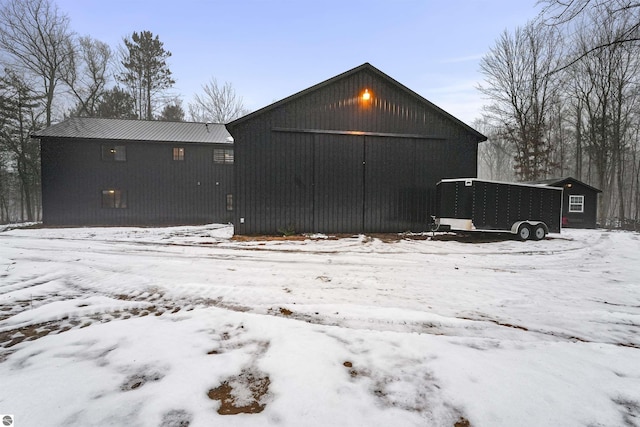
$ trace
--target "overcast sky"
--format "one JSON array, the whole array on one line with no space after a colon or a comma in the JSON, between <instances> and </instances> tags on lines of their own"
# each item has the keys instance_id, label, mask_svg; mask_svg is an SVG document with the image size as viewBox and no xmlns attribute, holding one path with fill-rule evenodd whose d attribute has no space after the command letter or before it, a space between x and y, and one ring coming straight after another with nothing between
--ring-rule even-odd
<instances>
[{"instance_id":1,"label":"overcast sky","mask_svg":"<svg viewBox=\"0 0 640 427\"><path fill-rule=\"evenodd\" d=\"M172 55L168 63L176 81L173 91L182 98L185 111L189 101L213 76L219 83L230 82L250 110L255 110L367 62L468 124L480 116L483 100L476 88L482 77L479 71L479 60L489 49L503 30L523 25L537 14L536 0L294 0L180 0L54 0L61 11L70 17L72 30L81 35L90 35L115 47L134 31L148 30L157 35Z\"/></svg>"}]
</instances>

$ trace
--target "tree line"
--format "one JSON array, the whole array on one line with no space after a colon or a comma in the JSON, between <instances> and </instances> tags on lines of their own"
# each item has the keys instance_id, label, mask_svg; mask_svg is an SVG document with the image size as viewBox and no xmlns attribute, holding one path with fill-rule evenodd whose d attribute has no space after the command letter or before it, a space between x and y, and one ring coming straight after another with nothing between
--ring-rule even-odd
<instances>
[{"instance_id":1,"label":"tree line","mask_svg":"<svg viewBox=\"0 0 640 427\"><path fill-rule=\"evenodd\" d=\"M505 30L481 61L480 67L485 79L479 88L487 100L482 119L474 124L490 138L479 148L479 164L483 177L501 180L537 181L552 178L572 176L604 191L599 201L598 221L604 226L640 229L640 80L640 2L625 0L541 0L542 11L537 18L514 30Z\"/></svg>"},{"instance_id":2,"label":"tree line","mask_svg":"<svg viewBox=\"0 0 640 427\"><path fill-rule=\"evenodd\" d=\"M185 112L180 97L170 94L175 83L168 61L172 55L157 35L149 31L133 31L130 35L123 37L121 45L113 47L88 35L78 35L72 30L70 20L64 12L60 11L53 0L7 0L0 3L0 223L40 220L40 157L38 141L29 138L33 132L51 125L52 121L70 117L88 117L225 123L247 113L242 101L228 81L221 85L213 77L202 86L202 93L196 95Z\"/></svg>"}]
</instances>

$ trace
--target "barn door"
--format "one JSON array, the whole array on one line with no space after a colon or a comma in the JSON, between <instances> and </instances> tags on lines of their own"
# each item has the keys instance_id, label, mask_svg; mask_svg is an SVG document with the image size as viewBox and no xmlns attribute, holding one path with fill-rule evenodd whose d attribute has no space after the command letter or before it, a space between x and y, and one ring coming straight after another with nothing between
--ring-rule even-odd
<instances>
[{"instance_id":1,"label":"barn door","mask_svg":"<svg viewBox=\"0 0 640 427\"><path fill-rule=\"evenodd\" d=\"M367 136L366 140L365 155L365 203L364 230L368 232L394 232L412 229L414 223L419 212L419 203L423 195L419 194L414 184L415 152L415 140L397 137L377 137Z\"/></svg>"},{"instance_id":2,"label":"barn door","mask_svg":"<svg viewBox=\"0 0 640 427\"><path fill-rule=\"evenodd\" d=\"M351 135L317 134L315 142L314 171L314 230L319 232L332 233L363 231L364 171L364 137Z\"/></svg>"}]
</instances>

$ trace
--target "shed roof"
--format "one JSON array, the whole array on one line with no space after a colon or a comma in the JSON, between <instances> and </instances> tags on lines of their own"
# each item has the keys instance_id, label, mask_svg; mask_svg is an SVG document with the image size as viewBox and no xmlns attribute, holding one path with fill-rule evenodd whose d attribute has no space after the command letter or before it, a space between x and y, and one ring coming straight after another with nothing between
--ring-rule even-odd
<instances>
[{"instance_id":1,"label":"shed roof","mask_svg":"<svg viewBox=\"0 0 640 427\"><path fill-rule=\"evenodd\" d=\"M478 142L486 141L488 138L479 132L410 89L381 71L369 63L365 63L361 65L322 82L292 95L235 120L227 124L228 128L232 129L238 125L256 116L261 115L282 105L307 95L311 93L364 70L368 70L394 85L400 90L415 98L422 103L463 127L477 138Z\"/></svg>"},{"instance_id":2,"label":"shed roof","mask_svg":"<svg viewBox=\"0 0 640 427\"><path fill-rule=\"evenodd\" d=\"M135 141L164 142L207 143L232 143L233 139L223 124L211 124L187 122L148 121L142 120L93 118L84 118L78 117L69 119L32 134L32 138L45 138L49 137L89 139L124 140Z\"/></svg>"},{"instance_id":3,"label":"shed roof","mask_svg":"<svg viewBox=\"0 0 640 427\"><path fill-rule=\"evenodd\" d=\"M579 184L597 193L601 193L602 191L583 182L572 177L563 177L559 178L554 178L529 182L532 184L537 184L551 186L556 186L563 187L565 184L570 183Z\"/></svg>"}]
</instances>

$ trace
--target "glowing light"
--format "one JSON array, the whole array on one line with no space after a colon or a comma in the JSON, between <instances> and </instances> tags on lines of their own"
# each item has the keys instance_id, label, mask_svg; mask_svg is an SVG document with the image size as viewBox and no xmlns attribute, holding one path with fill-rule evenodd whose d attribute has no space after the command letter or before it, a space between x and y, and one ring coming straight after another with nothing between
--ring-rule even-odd
<instances>
[{"instance_id":1,"label":"glowing light","mask_svg":"<svg viewBox=\"0 0 640 427\"><path fill-rule=\"evenodd\" d=\"M362 100L365 101L369 101L371 97L371 95L368 90L369 89L365 89L364 93L362 95Z\"/></svg>"}]
</instances>

